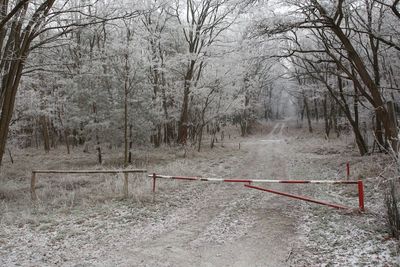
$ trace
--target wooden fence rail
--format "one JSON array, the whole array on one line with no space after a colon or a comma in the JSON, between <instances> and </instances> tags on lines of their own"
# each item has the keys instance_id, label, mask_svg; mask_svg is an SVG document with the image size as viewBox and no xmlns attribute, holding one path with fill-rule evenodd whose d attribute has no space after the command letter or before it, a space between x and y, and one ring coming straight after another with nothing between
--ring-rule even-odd
<instances>
[{"instance_id":1,"label":"wooden fence rail","mask_svg":"<svg viewBox=\"0 0 400 267\"><path fill-rule=\"evenodd\" d=\"M37 173L38 175L39 173L46 174L87 174L108 173L123 173L124 175L124 184L123 188L124 196L127 197L128 195L128 183L129 173L147 173L147 169L121 169L119 170L34 170L32 171L31 182L31 199L35 202L38 198L36 192Z\"/></svg>"}]
</instances>

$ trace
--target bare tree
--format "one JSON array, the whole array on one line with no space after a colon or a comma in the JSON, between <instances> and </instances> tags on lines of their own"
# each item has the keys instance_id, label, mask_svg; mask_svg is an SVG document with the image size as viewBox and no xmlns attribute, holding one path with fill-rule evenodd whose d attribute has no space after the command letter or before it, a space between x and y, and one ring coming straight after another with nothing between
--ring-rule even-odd
<instances>
[{"instance_id":1,"label":"bare tree","mask_svg":"<svg viewBox=\"0 0 400 267\"><path fill-rule=\"evenodd\" d=\"M188 57L186 67L184 73L184 82L182 106L180 116L177 141L182 144L186 144L188 134L189 112L189 96L191 92L200 78L204 67L204 57L207 53L206 48L211 46L217 39L223 31L230 27L235 18L229 18L232 14L237 5L232 5L229 0L186 0L183 6L179 5L181 1L177 0L174 12L177 19L182 28L183 33L187 46Z\"/></svg>"},{"instance_id":2,"label":"bare tree","mask_svg":"<svg viewBox=\"0 0 400 267\"><path fill-rule=\"evenodd\" d=\"M130 13L125 12L121 14L116 13L111 9L101 16L97 14L90 14L91 7L98 1L83 1L77 5L69 1L43 0L39 1L27 0L14 1L4 0L0 0L0 71L1 75L0 79L0 108L1 112L0 123L0 166L4 154L10 123L13 113L15 103L15 99L24 69L29 55L33 50L55 41L61 37L79 28L125 17L135 15L137 11ZM69 20L66 14L71 14L73 13L80 14L81 17L86 18L79 21L73 21ZM45 38L37 38L44 35L45 33Z\"/></svg>"},{"instance_id":3,"label":"bare tree","mask_svg":"<svg viewBox=\"0 0 400 267\"><path fill-rule=\"evenodd\" d=\"M272 28L266 28L265 33L273 34L286 33L292 34L290 41L295 44L295 48L290 50L287 56L292 56L297 54L310 56L315 65L326 62L333 64L334 68L340 70L333 72L350 80L354 83L354 87L358 91L356 95L361 94L372 106L375 110L378 118L381 123L385 133L385 137L392 143L392 147L397 148L397 136L395 131L393 131L392 123L382 95L379 80L374 77L374 71L379 73L379 69L375 68L372 73L370 72L371 66L368 59L359 48L360 45L354 37L355 34L360 34L361 25L349 24L349 19L352 10L356 8L350 4L346 5L344 0L335 1L335 5L330 5L331 9L327 9L326 4L315 0L310 0L306 1L288 1L299 8L297 12L301 11L304 16L299 19L297 15L297 21L280 24ZM300 42L296 33L297 29L307 34L311 34L315 37L314 42L319 43L318 47L306 47ZM374 52L378 54L379 44L374 39L371 44ZM369 46L368 51L373 55L371 51Z\"/></svg>"},{"instance_id":4,"label":"bare tree","mask_svg":"<svg viewBox=\"0 0 400 267\"><path fill-rule=\"evenodd\" d=\"M0 107L1 111L0 124L0 164L1 164L5 149L8 133L10 123L13 113L16 95L26 60L29 54L32 42L38 36L37 34L41 31L46 18L54 4L55 0L40 1L39 5L31 3L34 1L24 0L12 3L7 0L2 0L0 3L1 8L0 19L0 51L1 55L0 66L1 75L0 88Z\"/></svg>"},{"instance_id":5,"label":"bare tree","mask_svg":"<svg viewBox=\"0 0 400 267\"><path fill-rule=\"evenodd\" d=\"M151 12L144 13L141 20L147 32L146 40L148 40L150 56L149 61L151 62L149 70L149 79L153 88L153 101L156 106L158 102L161 102L161 106L164 117L163 121L158 125L156 125L157 131L156 135L152 137L156 146L159 146L161 142L168 143L172 141L174 135L172 122L168 109L167 90L166 67L166 49L163 43L163 35L167 27L167 23L173 16L167 12L165 5L159 6L155 0ZM163 127L163 136L161 130ZM155 108L159 108L157 105Z\"/></svg>"}]
</instances>

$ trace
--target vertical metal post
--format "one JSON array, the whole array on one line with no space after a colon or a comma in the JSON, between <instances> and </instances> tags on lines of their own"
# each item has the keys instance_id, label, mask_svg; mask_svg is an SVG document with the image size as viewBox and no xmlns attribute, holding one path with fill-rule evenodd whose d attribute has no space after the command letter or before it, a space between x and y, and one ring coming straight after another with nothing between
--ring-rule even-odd
<instances>
[{"instance_id":1,"label":"vertical metal post","mask_svg":"<svg viewBox=\"0 0 400 267\"><path fill-rule=\"evenodd\" d=\"M365 210L364 207L364 191L363 182L362 180L358 180L358 187L359 203L359 207L360 211L364 211Z\"/></svg>"},{"instance_id":2,"label":"vertical metal post","mask_svg":"<svg viewBox=\"0 0 400 267\"><path fill-rule=\"evenodd\" d=\"M123 186L124 197L127 198L128 196L128 182L129 174L128 172L124 172L124 188Z\"/></svg>"},{"instance_id":3,"label":"vertical metal post","mask_svg":"<svg viewBox=\"0 0 400 267\"><path fill-rule=\"evenodd\" d=\"M36 172L32 171L31 182L31 199L32 201L36 201L37 199L36 190L35 192L36 182Z\"/></svg>"},{"instance_id":4,"label":"vertical metal post","mask_svg":"<svg viewBox=\"0 0 400 267\"><path fill-rule=\"evenodd\" d=\"M155 193L156 185L156 178L157 178L155 173L153 173L153 179L152 192Z\"/></svg>"}]
</instances>

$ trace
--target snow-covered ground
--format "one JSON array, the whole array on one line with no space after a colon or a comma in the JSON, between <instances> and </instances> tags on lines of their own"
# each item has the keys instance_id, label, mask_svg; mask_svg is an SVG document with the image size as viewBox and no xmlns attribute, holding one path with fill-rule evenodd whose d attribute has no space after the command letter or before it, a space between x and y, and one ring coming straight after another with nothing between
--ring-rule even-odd
<instances>
[{"instance_id":1,"label":"snow-covered ground","mask_svg":"<svg viewBox=\"0 0 400 267\"><path fill-rule=\"evenodd\" d=\"M333 203L339 203L356 208L352 211L338 211L323 207L302 203L302 207L295 211L299 215L298 228L299 237L292 252L290 262L294 266L400 266L399 249L399 241L390 238L386 224L385 211L381 185L382 178L378 177L383 171L385 165L389 160L384 154L359 157L352 146L342 140L328 142L323 139L298 138L290 140L296 152L292 154L290 173L292 177L306 177L310 179L344 179L346 175L346 161L350 162L351 170L351 179L364 179L366 212L361 214L356 210L358 206L358 198L356 185L327 185L316 186L311 190L300 190L317 198L327 200Z\"/></svg>"},{"instance_id":2,"label":"snow-covered ground","mask_svg":"<svg viewBox=\"0 0 400 267\"><path fill-rule=\"evenodd\" d=\"M121 199L122 178L106 175L92 176L40 177L38 194L42 201L33 206L29 200L29 169L44 161L47 168L74 168L91 167L84 153L71 156L40 155L36 157L20 155L26 161L25 165L7 165L0 189L0 266L243 266L395 266L399 264L398 242L388 238L385 222L382 197L375 178L381 169L384 162L381 155L362 158L353 153L346 142L338 140L328 142L322 139L305 137L297 130L282 122L275 125L270 134L226 140L223 146L199 153L190 151L184 159L180 151L165 148L157 151L140 151L136 156L136 167L146 167L151 172L179 175L197 175L228 178L281 179L342 179L345 174L344 163L348 161L352 162L352 175L367 177L366 190L366 212L362 214L352 211L341 211L244 188L241 184L165 181L158 181L156 195L151 194L151 181L143 175L131 180L129 199ZM297 193L357 207L356 188L324 185L270 185L271 188ZM111 167L113 158L108 160Z\"/></svg>"}]
</instances>

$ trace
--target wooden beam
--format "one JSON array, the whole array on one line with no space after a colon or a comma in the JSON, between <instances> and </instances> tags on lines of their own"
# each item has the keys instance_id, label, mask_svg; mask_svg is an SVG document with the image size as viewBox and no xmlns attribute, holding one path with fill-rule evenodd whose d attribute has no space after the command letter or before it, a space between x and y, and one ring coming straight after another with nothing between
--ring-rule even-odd
<instances>
[{"instance_id":1,"label":"wooden beam","mask_svg":"<svg viewBox=\"0 0 400 267\"><path fill-rule=\"evenodd\" d=\"M148 171L145 169L122 169L118 170L32 170L32 173L43 173L62 174L80 174L89 173L87 174L96 173L145 173Z\"/></svg>"}]
</instances>

